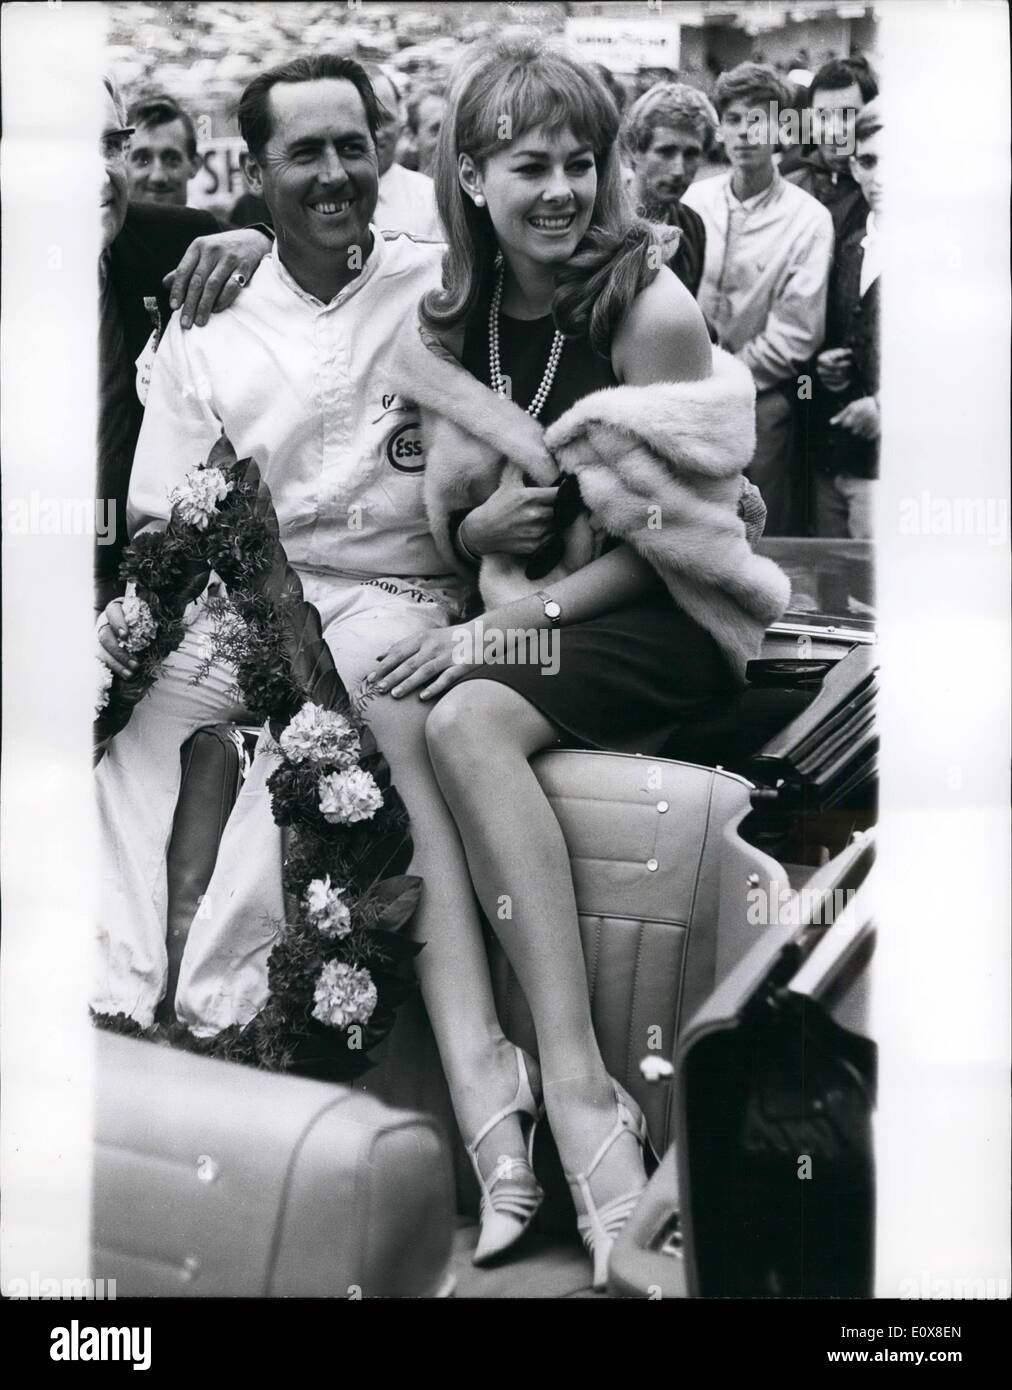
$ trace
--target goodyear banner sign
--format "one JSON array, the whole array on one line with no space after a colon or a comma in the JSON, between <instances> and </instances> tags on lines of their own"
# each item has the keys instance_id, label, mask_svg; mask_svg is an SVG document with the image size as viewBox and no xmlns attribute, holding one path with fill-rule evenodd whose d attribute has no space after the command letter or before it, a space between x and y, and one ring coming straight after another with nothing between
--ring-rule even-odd
<instances>
[{"instance_id":1,"label":"goodyear banner sign","mask_svg":"<svg viewBox=\"0 0 1012 1390\"><path fill-rule=\"evenodd\" d=\"M659 5L647 7L649 12L640 17L621 18L593 16L569 18L566 24L566 37L569 45L584 61L601 63L614 73L633 74L644 68L662 67L678 69L680 54L680 27L674 17L678 7Z\"/></svg>"}]
</instances>

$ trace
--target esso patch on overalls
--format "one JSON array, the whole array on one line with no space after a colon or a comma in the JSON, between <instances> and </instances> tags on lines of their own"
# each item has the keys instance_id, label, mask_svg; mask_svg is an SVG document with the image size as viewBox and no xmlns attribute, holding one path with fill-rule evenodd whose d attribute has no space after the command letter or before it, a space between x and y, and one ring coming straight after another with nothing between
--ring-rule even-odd
<instances>
[{"instance_id":1,"label":"esso patch on overalls","mask_svg":"<svg viewBox=\"0 0 1012 1390\"><path fill-rule=\"evenodd\" d=\"M425 467L420 422L416 420L402 423L388 439L386 447L387 458L392 467L402 473L414 474L423 471Z\"/></svg>"}]
</instances>

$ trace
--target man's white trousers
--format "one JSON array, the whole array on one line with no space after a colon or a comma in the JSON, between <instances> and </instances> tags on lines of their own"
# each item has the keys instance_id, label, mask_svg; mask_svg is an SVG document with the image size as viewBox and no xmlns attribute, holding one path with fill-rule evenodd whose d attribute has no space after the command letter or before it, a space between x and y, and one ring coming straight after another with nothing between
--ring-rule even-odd
<instances>
[{"instance_id":1,"label":"man's white trousers","mask_svg":"<svg viewBox=\"0 0 1012 1390\"><path fill-rule=\"evenodd\" d=\"M151 1024L167 982L167 897L166 856L180 784L180 747L202 725L243 718L232 669L217 663L199 683L190 683L206 653L211 620L202 601L197 603L180 647L168 660L159 679L135 709L128 725L112 740L97 771L101 848L98 980L90 1002L97 1012L128 1014L145 1027ZM283 910L281 879L281 831L273 821L266 781L277 764L276 756L258 749L221 841L215 870L187 938L176 998L176 1015L199 1034L210 1035L234 1023L245 1023L262 1007L267 995L267 960ZM319 609L324 635L346 688L352 695L392 644L420 630L446 625L456 594L427 581L385 579L369 582L303 573L304 595Z\"/></svg>"}]
</instances>

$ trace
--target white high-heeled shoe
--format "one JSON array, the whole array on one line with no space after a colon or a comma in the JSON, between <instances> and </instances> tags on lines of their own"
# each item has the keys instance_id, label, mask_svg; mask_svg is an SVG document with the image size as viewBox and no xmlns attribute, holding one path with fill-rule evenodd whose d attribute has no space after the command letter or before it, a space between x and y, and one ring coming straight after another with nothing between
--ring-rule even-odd
<instances>
[{"instance_id":1,"label":"white high-heeled shoe","mask_svg":"<svg viewBox=\"0 0 1012 1390\"><path fill-rule=\"evenodd\" d=\"M514 1046L518 1071L518 1086L513 1100L494 1114L465 1146L481 1190L480 1236L471 1261L477 1266L487 1265L498 1258L519 1241L531 1224L544 1199L544 1193L533 1171L533 1152L536 1129L543 1112L543 1105L535 1098L525 1052ZM486 1183L478 1163L477 1151L482 1141L501 1120L514 1113L530 1118L526 1158L502 1156L491 1181Z\"/></svg>"},{"instance_id":2,"label":"white high-heeled shoe","mask_svg":"<svg viewBox=\"0 0 1012 1390\"><path fill-rule=\"evenodd\" d=\"M600 1291L606 1287L609 1261L616 1237L639 1203L646 1183L634 1191L619 1196L600 1206L595 1203L590 1187L590 1179L616 1141L627 1132L634 1135L643 1150L650 1146L645 1117L637 1104L618 1082L612 1079L618 1115L615 1125L599 1147L585 1170L576 1174L565 1173L576 1203L578 1215L577 1228L593 1260L593 1288ZM579 1214L581 1201L584 1214Z\"/></svg>"}]
</instances>

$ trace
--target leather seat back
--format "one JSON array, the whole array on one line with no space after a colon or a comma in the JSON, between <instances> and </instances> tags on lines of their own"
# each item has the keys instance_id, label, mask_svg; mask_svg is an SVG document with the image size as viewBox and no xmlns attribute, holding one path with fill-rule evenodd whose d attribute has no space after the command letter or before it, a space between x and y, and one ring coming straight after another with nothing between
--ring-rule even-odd
<instances>
[{"instance_id":1,"label":"leather seat back","mask_svg":"<svg viewBox=\"0 0 1012 1390\"><path fill-rule=\"evenodd\" d=\"M718 966L718 936L725 829L749 813L749 785L744 779L715 769L631 755L565 750L543 754L532 764L559 820L570 854L595 1027L607 1068L642 1104L655 1147L662 1153L672 1138L671 1088L649 1086L638 1069L642 1057L652 1052L673 1061L680 1029L714 988ZM376 1055L378 1065L357 1083L393 1103L426 1110L438 1116L454 1139L461 1210L477 1210L477 1190L459 1139L434 1040L419 1002L401 1008L395 1029ZM503 952L489 931L488 950L499 1015L508 1038L537 1054L529 1008ZM559 1173L550 1162L540 1168L556 1210L566 1199ZM745 885L745 871L724 888L731 922L739 877Z\"/></svg>"},{"instance_id":2,"label":"leather seat back","mask_svg":"<svg viewBox=\"0 0 1012 1390\"><path fill-rule=\"evenodd\" d=\"M633 755L562 750L543 755L534 763L538 778L558 818L570 855L596 1033L606 1067L643 1106L655 1146L660 1150L668 1143L670 1122L666 1089L648 1085L638 1066L651 1051L672 1060L681 1024L713 989L722 833L727 822L748 807L749 784L742 778L708 768ZM500 947L490 946L493 978L505 1032L516 1042L536 1053L534 1031L527 1005Z\"/></svg>"},{"instance_id":3,"label":"leather seat back","mask_svg":"<svg viewBox=\"0 0 1012 1390\"><path fill-rule=\"evenodd\" d=\"M392 1109L347 1087L266 1072L99 1032L93 1220L93 1276L115 1279L119 1296L315 1297L432 1296L445 1289L454 1229L455 1197L450 1158L443 1135L429 1116Z\"/></svg>"},{"instance_id":4,"label":"leather seat back","mask_svg":"<svg viewBox=\"0 0 1012 1390\"><path fill-rule=\"evenodd\" d=\"M595 1026L607 1068L643 1105L655 1147L662 1152L672 1137L669 1088L648 1086L638 1069L641 1058L653 1052L672 1061L680 1028L713 989L720 974L749 943L740 940L744 897L750 867L769 865L768 878L782 874L779 867L729 832L748 814L750 784L741 777L714 768L630 754L561 750L546 752L533 765L559 821L570 853ZM354 1085L391 1104L436 1115L453 1139L459 1189L465 1209L476 1207L476 1189L458 1138L435 1043L418 1000L403 1005L391 1035L374 1055L378 1065ZM513 1041L537 1053L529 1009L501 948L489 932L488 947L494 986L504 1030ZM190 874L185 883L186 912L199 888ZM177 815L174 837L192 837ZM170 874L170 918L177 892ZM196 804L186 798L185 777L179 806Z\"/></svg>"}]
</instances>

